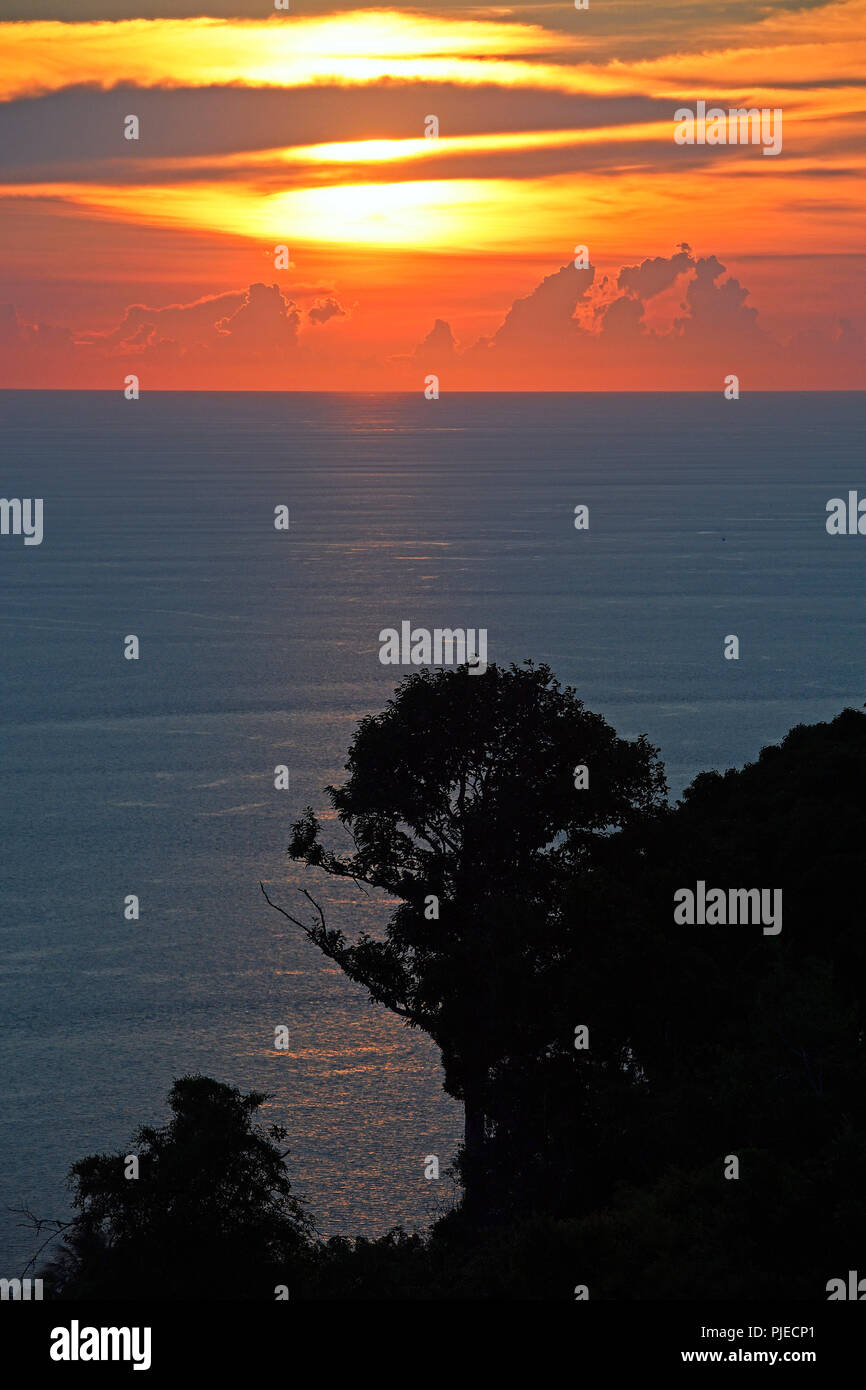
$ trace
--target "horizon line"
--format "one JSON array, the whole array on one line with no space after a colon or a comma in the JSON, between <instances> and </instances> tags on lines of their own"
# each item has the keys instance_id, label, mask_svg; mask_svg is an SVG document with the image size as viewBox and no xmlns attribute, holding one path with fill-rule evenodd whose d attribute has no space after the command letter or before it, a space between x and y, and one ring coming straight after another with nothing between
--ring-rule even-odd
<instances>
[{"instance_id":1,"label":"horizon line","mask_svg":"<svg viewBox=\"0 0 866 1390\"><path fill-rule=\"evenodd\" d=\"M264 395L381 396L403 396L411 398L425 395L421 389L371 389L337 390L320 388L259 387L255 388L157 387L143 389L140 396L169 394L238 395ZM450 396L533 396L546 395L569 396L628 396L725 395L717 389L696 388L637 390L551 388L542 390L474 389L455 389L440 392L440 399ZM866 393L866 384L858 388L772 388L740 389L740 399L746 396L766 396L857 395ZM0 394L18 394L123 395L123 387L40 387L32 386L12 387L0 386Z\"/></svg>"}]
</instances>

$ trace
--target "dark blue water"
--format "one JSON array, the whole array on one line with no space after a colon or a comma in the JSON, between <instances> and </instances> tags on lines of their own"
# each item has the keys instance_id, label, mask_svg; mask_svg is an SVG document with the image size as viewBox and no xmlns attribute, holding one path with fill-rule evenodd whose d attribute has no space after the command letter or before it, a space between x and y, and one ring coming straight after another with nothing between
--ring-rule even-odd
<instances>
[{"instance_id":1,"label":"dark blue water","mask_svg":"<svg viewBox=\"0 0 866 1390\"><path fill-rule=\"evenodd\" d=\"M448 1185L424 1180L424 1155L437 1153L444 1169L460 1136L460 1110L443 1092L435 1048L368 1000L262 901L258 881L292 907L299 882L317 891L334 926L376 925L382 907L284 861L290 821L309 802L324 810L323 784L338 780L357 718L382 706L401 673L377 660L381 627L486 627L491 661L545 660L625 737L645 733L660 746L675 794L698 770L743 763L795 723L820 720L866 700L866 536L830 538L825 527L827 499L866 486L864 395L701 395L453 396L152 394L130 403L119 394L4 393L2 496L44 498L43 545L0 536L2 599L2 900L0 1205L28 1205L44 1216L65 1214L64 1172L79 1155L125 1145L135 1124L163 1119L162 1098L174 1076L193 1069L272 1094L267 1114L289 1128L294 1182L326 1233L422 1226L448 1197ZM33 1240L0 1210L0 1274L13 1275ZM123 900L139 894L141 921L124 921ZM739 635L740 661L722 659L726 634ZM123 660L123 637L137 634L141 660ZM289 534L273 529L274 507L290 507ZM273 789L275 764L291 768L290 790ZM290 1051L274 1051L274 1027L290 1027ZM573 529L576 504L590 506L589 531Z\"/></svg>"}]
</instances>

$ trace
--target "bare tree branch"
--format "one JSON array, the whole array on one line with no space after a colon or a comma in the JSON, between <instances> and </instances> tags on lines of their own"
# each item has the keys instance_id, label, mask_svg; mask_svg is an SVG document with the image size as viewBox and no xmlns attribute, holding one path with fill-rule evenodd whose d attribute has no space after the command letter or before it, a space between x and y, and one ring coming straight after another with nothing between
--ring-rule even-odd
<instances>
[{"instance_id":1,"label":"bare tree branch","mask_svg":"<svg viewBox=\"0 0 866 1390\"><path fill-rule=\"evenodd\" d=\"M302 921L294 916L281 906L271 900L262 882L260 880L260 888L269 906L280 913L296 926L300 927L307 937L332 959L338 960L332 952L327 950L325 945L319 939L315 930L309 927ZM321 920L324 928L324 920L321 908L314 904L318 909ZM313 902L306 890L301 890L308 899Z\"/></svg>"},{"instance_id":2,"label":"bare tree branch","mask_svg":"<svg viewBox=\"0 0 866 1390\"><path fill-rule=\"evenodd\" d=\"M301 929L310 940L328 957L345 969L345 959L351 949L336 950L328 945L328 932L322 908L312 897L306 889L298 889L307 899L318 914L322 928L312 928L294 916L270 898L261 880L260 888L268 904ZM378 999L393 1012L412 1023L429 1030L429 1026L421 1016L397 1003L394 997ZM360 983L368 983L361 979Z\"/></svg>"},{"instance_id":3,"label":"bare tree branch","mask_svg":"<svg viewBox=\"0 0 866 1390\"><path fill-rule=\"evenodd\" d=\"M327 931L326 925L322 908L312 897L306 889L301 889L303 896L307 899L317 912L320 920L322 931Z\"/></svg>"},{"instance_id":4,"label":"bare tree branch","mask_svg":"<svg viewBox=\"0 0 866 1390\"><path fill-rule=\"evenodd\" d=\"M39 1218L26 1207L16 1207L8 1206L7 1210L16 1215L24 1216L25 1220L22 1224L31 1226L36 1236L40 1236L44 1227L55 1227L52 1232L45 1241L40 1244L32 1256L23 1267L20 1277L25 1278L28 1272L35 1264L42 1252L47 1246L75 1224L74 1219L65 1222L51 1218Z\"/></svg>"}]
</instances>

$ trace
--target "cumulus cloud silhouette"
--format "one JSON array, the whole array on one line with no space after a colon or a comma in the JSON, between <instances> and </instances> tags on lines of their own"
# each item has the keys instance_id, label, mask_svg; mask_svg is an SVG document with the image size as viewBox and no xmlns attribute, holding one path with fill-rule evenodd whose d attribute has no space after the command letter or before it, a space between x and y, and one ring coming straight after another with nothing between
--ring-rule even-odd
<instances>
[{"instance_id":1,"label":"cumulus cloud silhouette","mask_svg":"<svg viewBox=\"0 0 866 1390\"><path fill-rule=\"evenodd\" d=\"M595 275L595 268L578 269L571 263L545 278L528 296L515 300L508 312L503 323L492 338L492 345L499 348L521 345L538 336L549 338L551 334L572 329L575 309L579 300L585 296L593 282Z\"/></svg>"},{"instance_id":2,"label":"cumulus cloud silhouette","mask_svg":"<svg viewBox=\"0 0 866 1390\"><path fill-rule=\"evenodd\" d=\"M216 327L220 337L230 339L232 348L239 348L245 356L259 357L275 353L281 355L296 348L300 313L294 302L285 298L276 284L270 285L258 283L252 285L236 311L217 322Z\"/></svg>"},{"instance_id":3,"label":"cumulus cloud silhouette","mask_svg":"<svg viewBox=\"0 0 866 1390\"><path fill-rule=\"evenodd\" d=\"M733 277L717 284L726 269L714 255L696 262L694 276L687 285L685 298L688 314L676 321L676 327L682 331L684 337L690 340L703 336L704 329L709 326L714 334L748 340L756 334L757 309L744 304L749 292Z\"/></svg>"},{"instance_id":4,"label":"cumulus cloud silhouette","mask_svg":"<svg viewBox=\"0 0 866 1390\"><path fill-rule=\"evenodd\" d=\"M850 324L825 334L800 335L788 343L775 342L758 324L758 310L746 302L750 294L714 255L698 259L685 242L669 257L657 256L595 280L594 268L578 269L571 263L545 277L531 293L515 300L495 333L456 353L450 328L442 319L424 341L426 370L437 372L437 358L429 349L439 344L448 355L451 384L457 389L561 390L722 389L725 376L734 371L751 389L862 389L866 383L861 338ZM682 283L681 312L660 325L647 323L646 305Z\"/></svg>"},{"instance_id":5,"label":"cumulus cloud silhouette","mask_svg":"<svg viewBox=\"0 0 866 1390\"><path fill-rule=\"evenodd\" d=\"M457 345L449 324L441 319L436 319L433 327L422 342L418 344L412 355L413 360L421 364L434 362L439 366L450 364L457 357Z\"/></svg>"},{"instance_id":6,"label":"cumulus cloud silhouette","mask_svg":"<svg viewBox=\"0 0 866 1390\"><path fill-rule=\"evenodd\" d=\"M346 317L346 311L335 297L331 296L318 298L308 311L308 319L315 324L323 324L333 317Z\"/></svg>"},{"instance_id":7,"label":"cumulus cloud silhouette","mask_svg":"<svg viewBox=\"0 0 866 1390\"><path fill-rule=\"evenodd\" d=\"M338 325L350 321L336 293L320 284L295 289L300 304L274 284L257 283L185 304L130 305L112 330L71 332L67 327L22 322L12 306L0 307L0 381L7 386L119 387L127 370L141 375L142 388L211 389L319 389L338 380L344 389L422 390L426 374L440 375L444 390L721 390L726 374L736 372L744 389L862 389L866 384L862 332L847 320L780 342L762 328L748 291L714 255L699 257L681 243L670 257L656 256L597 277L594 267L578 268L571 262L547 274L528 293L515 297L493 332L461 347L446 319L436 318L430 331L407 354L390 356L376 321L376 302L354 307L348 336ZM334 333L319 333L322 324L336 323Z\"/></svg>"},{"instance_id":8,"label":"cumulus cloud silhouette","mask_svg":"<svg viewBox=\"0 0 866 1390\"><path fill-rule=\"evenodd\" d=\"M216 321L236 312L245 300L241 291L206 297L188 304L172 304L160 308L138 304L128 306L120 323L113 329L104 333L86 332L78 336L78 343L100 345L106 349L127 349L133 346L142 348L155 345L162 340L170 340L183 349L213 342L217 334Z\"/></svg>"},{"instance_id":9,"label":"cumulus cloud silhouette","mask_svg":"<svg viewBox=\"0 0 866 1390\"><path fill-rule=\"evenodd\" d=\"M695 263L687 246L683 246L676 255L668 258L659 256L645 260L638 266L624 267L620 270L617 281L618 289L632 292L643 300L655 297L672 284L680 274L694 267Z\"/></svg>"}]
</instances>

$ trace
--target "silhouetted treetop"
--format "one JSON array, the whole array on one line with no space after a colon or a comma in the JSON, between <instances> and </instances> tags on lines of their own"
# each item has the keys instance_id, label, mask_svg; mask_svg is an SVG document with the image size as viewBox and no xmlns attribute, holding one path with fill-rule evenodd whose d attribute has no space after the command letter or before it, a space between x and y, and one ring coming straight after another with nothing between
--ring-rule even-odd
<instances>
[{"instance_id":1,"label":"silhouetted treetop","mask_svg":"<svg viewBox=\"0 0 866 1390\"><path fill-rule=\"evenodd\" d=\"M402 897L412 897L421 888L452 898L482 899L508 880L518 884L543 861L557 854L585 852L593 837L629 824L663 806L666 790L664 771L655 749L642 737L632 741L619 738L602 717L587 710L572 687L562 687L545 664L505 669L492 664L480 675L467 668L416 671L404 680L382 713L363 718L350 746L345 785L326 789L332 805L354 840L355 853L343 857L322 846L315 812L309 807L294 826L288 854L330 872L375 885ZM588 787L576 791L573 771L579 764L588 768Z\"/></svg>"},{"instance_id":2,"label":"silhouetted treetop","mask_svg":"<svg viewBox=\"0 0 866 1390\"><path fill-rule=\"evenodd\" d=\"M286 1274L303 1255L313 1226L292 1194L280 1144L287 1134L280 1126L262 1127L255 1118L266 1096L257 1092L243 1093L210 1077L187 1075L175 1081L168 1096L171 1118L165 1126L140 1126L126 1151L92 1155L75 1162L69 1174L78 1215L65 1238L63 1253L46 1273L54 1293L69 1297L200 1297L241 1298L273 1296L273 1280Z\"/></svg>"},{"instance_id":3,"label":"silhouetted treetop","mask_svg":"<svg viewBox=\"0 0 866 1390\"><path fill-rule=\"evenodd\" d=\"M429 1032L442 1049L447 1088L465 1101L468 1149L478 1150L487 1128L490 1070L515 1049L533 986L567 951L567 933L553 911L565 881L586 877L615 832L652 821L666 804L666 783L657 752L643 737L628 742L556 680L546 664L524 666L422 670L406 677L382 712L363 719L350 746L345 785L326 789L338 820L349 833L355 851L341 854L322 843L317 815L309 807L293 827L288 854L334 876L372 885L400 899L381 938L362 932L353 943L327 924L322 910L312 926L289 915L350 978L366 985L372 998ZM578 785L574 773L579 766L587 772Z\"/></svg>"}]
</instances>

